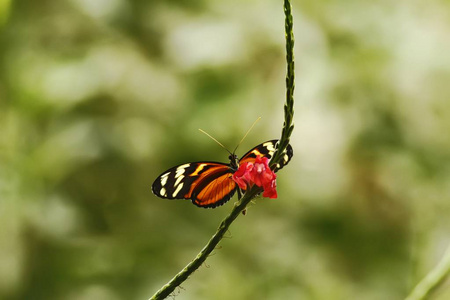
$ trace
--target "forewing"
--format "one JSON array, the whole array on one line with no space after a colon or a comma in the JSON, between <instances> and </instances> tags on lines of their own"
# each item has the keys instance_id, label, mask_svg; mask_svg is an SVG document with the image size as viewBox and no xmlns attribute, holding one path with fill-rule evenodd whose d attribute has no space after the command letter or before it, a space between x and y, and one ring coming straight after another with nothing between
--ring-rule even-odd
<instances>
[{"instance_id":1,"label":"forewing","mask_svg":"<svg viewBox=\"0 0 450 300\"><path fill-rule=\"evenodd\" d=\"M240 164L245 162L249 162L253 163L256 159L256 157L267 157L270 161L275 151L277 146L278 140L270 140L265 142L258 145L246 153L240 160ZM283 153L283 158L280 163L278 163L274 171L276 172L284 167L291 159L293 155L293 150L291 145L289 144Z\"/></svg>"},{"instance_id":2,"label":"forewing","mask_svg":"<svg viewBox=\"0 0 450 300\"><path fill-rule=\"evenodd\" d=\"M191 199L196 206L208 207L215 207L221 205L231 198L235 190L236 186L231 178L232 174L228 164L214 162L194 162L173 167L162 173L154 182L152 186L152 190L155 195L162 198L173 199Z\"/></svg>"}]
</instances>

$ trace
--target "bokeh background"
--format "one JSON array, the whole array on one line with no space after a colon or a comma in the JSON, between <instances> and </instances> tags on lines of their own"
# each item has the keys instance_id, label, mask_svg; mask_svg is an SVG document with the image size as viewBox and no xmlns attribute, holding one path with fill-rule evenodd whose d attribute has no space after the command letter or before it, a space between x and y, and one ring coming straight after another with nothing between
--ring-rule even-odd
<instances>
[{"instance_id":1,"label":"bokeh background","mask_svg":"<svg viewBox=\"0 0 450 300\"><path fill-rule=\"evenodd\" d=\"M0 0L0 299L147 299L197 254L232 208L233 200L218 209L199 209L188 201L168 201L153 196L150 187L157 175L173 165L198 160L227 161L227 153L197 129L204 129L232 150L257 117L263 118L237 150L240 155L262 141L280 137L285 87L284 15L281 1L167 0L163 1L87 0ZM294 160L278 174L278 200L258 198L245 215L238 218L212 257L176 291L177 299L402 299L439 260L450 241L450 1L340 1L294 0L293 7L296 43L296 128L292 137ZM450 281L434 292L432 299L450 299Z\"/></svg>"}]
</instances>

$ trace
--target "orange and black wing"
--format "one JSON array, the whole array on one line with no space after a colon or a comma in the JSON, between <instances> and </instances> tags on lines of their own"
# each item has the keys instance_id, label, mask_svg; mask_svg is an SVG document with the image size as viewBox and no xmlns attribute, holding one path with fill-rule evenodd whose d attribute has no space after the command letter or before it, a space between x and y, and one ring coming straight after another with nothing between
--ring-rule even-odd
<instances>
[{"instance_id":1,"label":"orange and black wing","mask_svg":"<svg viewBox=\"0 0 450 300\"><path fill-rule=\"evenodd\" d=\"M253 163L256 159L256 157L267 157L270 161L278 145L278 140L270 140L256 146L245 154L244 154L240 160L240 164L245 162L249 162ZM276 172L284 167L291 159L293 155L293 150L291 145L289 144L287 148L283 151L283 157L280 163L278 163L274 171Z\"/></svg>"},{"instance_id":2,"label":"orange and black wing","mask_svg":"<svg viewBox=\"0 0 450 300\"><path fill-rule=\"evenodd\" d=\"M224 204L233 196L237 189L237 185L231 178L233 173L228 164L213 162L193 162L174 167L162 173L154 182L152 186L152 190L155 195L162 198L173 199L190 199L197 206L208 208L213 208Z\"/></svg>"}]
</instances>

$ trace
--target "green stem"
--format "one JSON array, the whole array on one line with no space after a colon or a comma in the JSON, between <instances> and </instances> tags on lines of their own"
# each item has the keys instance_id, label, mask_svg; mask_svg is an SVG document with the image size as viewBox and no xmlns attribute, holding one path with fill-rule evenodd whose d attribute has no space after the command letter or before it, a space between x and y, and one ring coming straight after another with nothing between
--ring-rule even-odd
<instances>
[{"instance_id":1,"label":"green stem","mask_svg":"<svg viewBox=\"0 0 450 300\"><path fill-rule=\"evenodd\" d=\"M447 277L450 273L450 245L446 251L441 261L437 264L435 268L430 271L420 283L414 288L410 294L405 300L417 300L426 299L434 289L436 289Z\"/></svg>"},{"instance_id":2,"label":"green stem","mask_svg":"<svg viewBox=\"0 0 450 300\"><path fill-rule=\"evenodd\" d=\"M196 270L201 266L223 237L232 223L246 207L248 203L263 190L255 185L245 193L242 199L236 202L231 212L220 224L216 232L196 257L182 270L165 285L152 296L149 300L157 300L166 298ZM289 0L284 0L286 43L287 74L286 77L286 102L284 106L284 110L285 118L282 132L277 151L271 161L271 167L280 161L282 153L289 143L289 139L293 129L293 110L294 100L293 96L294 88L294 62L293 49L294 45L293 24L293 20L291 10L291 5Z\"/></svg>"},{"instance_id":3,"label":"green stem","mask_svg":"<svg viewBox=\"0 0 450 300\"><path fill-rule=\"evenodd\" d=\"M287 68L286 81L286 101L284 105L284 122L282 132L277 151L271 160L270 164L272 168L279 162L283 152L289 144L291 134L294 128L293 122L294 108L294 99L295 77L294 48L294 44L293 21L291 5L289 0L284 0L285 24L286 53Z\"/></svg>"}]
</instances>

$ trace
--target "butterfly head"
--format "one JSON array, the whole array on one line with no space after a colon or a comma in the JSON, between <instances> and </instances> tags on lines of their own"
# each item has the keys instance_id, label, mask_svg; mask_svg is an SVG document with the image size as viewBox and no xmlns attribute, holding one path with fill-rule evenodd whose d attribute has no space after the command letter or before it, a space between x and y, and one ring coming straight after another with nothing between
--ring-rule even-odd
<instances>
[{"instance_id":1,"label":"butterfly head","mask_svg":"<svg viewBox=\"0 0 450 300\"><path fill-rule=\"evenodd\" d=\"M233 154L230 154L229 157L230 162L230 166L233 171L237 171L237 170L239 166L239 161L237 155Z\"/></svg>"}]
</instances>

